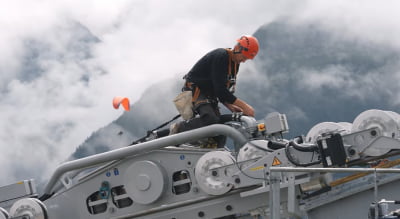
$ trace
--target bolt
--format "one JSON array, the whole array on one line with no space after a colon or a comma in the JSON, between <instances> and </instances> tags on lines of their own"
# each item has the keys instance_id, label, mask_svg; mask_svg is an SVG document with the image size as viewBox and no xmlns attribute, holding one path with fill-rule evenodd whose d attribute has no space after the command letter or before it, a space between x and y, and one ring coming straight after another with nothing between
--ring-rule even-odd
<instances>
[{"instance_id":1,"label":"bolt","mask_svg":"<svg viewBox=\"0 0 400 219\"><path fill-rule=\"evenodd\" d=\"M200 217L204 217L205 215L205 213L201 211L199 212L198 213L199 218Z\"/></svg>"},{"instance_id":2,"label":"bolt","mask_svg":"<svg viewBox=\"0 0 400 219\"><path fill-rule=\"evenodd\" d=\"M236 184L240 184L241 181L240 178L236 178L235 181Z\"/></svg>"}]
</instances>

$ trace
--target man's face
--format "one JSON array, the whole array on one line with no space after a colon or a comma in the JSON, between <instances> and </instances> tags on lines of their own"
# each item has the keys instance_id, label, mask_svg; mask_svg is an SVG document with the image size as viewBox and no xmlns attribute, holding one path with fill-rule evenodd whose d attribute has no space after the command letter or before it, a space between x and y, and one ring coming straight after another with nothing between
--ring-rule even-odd
<instances>
[{"instance_id":1,"label":"man's face","mask_svg":"<svg viewBox=\"0 0 400 219\"><path fill-rule=\"evenodd\" d=\"M249 59L242 54L240 53L236 53L238 54L234 54L233 61L237 63L243 63L247 61Z\"/></svg>"}]
</instances>

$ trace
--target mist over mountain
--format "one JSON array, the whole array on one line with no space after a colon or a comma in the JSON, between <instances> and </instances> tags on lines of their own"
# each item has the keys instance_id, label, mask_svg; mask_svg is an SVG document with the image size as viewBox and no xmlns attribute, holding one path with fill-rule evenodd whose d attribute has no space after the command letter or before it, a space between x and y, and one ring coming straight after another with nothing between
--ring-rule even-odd
<instances>
[{"instance_id":1,"label":"mist over mountain","mask_svg":"<svg viewBox=\"0 0 400 219\"><path fill-rule=\"evenodd\" d=\"M97 65L93 65L91 61L93 57L93 49L100 41L87 27L76 21L69 19L65 19L54 25L44 27L39 25L32 34L27 29L27 34L14 35L12 40L6 42L11 47L2 47L3 56L0 62L0 93L1 129L0 144L2 148L0 163L3 167L0 172L4 177L0 180L0 184L11 181L29 178L35 178L39 183L48 176L47 167L57 166L61 158L65 160L66 154L71 154L77 145L81 143L93 128L84 134L87 123L82 122L83 115L82 111L92 108L95 104L90 100L91 96L89 92L84 92L95 77L102 74L103 70ZM62 147L65 145L74 145L71 147ZM12 33L5 30L5 35Z\"/></svg>"},{"instance_id":2,"label":"mist over mountain","mask_svg":"<svg viewBox=\"0 0 400 219\"><path fill-rule=\"evenodd\" d=\"M151 85L144 93L142 97L135 103L131 107L131 111L125 111L119 118L103 128L93 133L84 143L80 145L70 159L74 159L83 157L129 145L134 141L146 135L147 131L152 130L168 120L172 119L177 113L176 109L172 102L172 100L181 87L182 83L177 79L164 80L164 82Z\"/></svg>"},{"instance_id":3,"label":"mist over mountain","mask_svg":"<svg viewBox=\"0 0 400 219\"><path fill-rule=\"evenodd\" d=\"M317 22L313 23L298 23L282 20L261 27L254 35L260 39L261 48L260 53L255 61L256 69L255 79L244 77L239 79L244 82L239 86L238 93L256 107L258 116L262 116L271 111L277 111L287 114L288 120L292 135L306 134L309 129L317 123L327 121L339 122L343 121L352 122L359 113L373 108L398 111L399 101L398 95L400 88L398 84L399 73L399 51L385 45L375 43L364 38L330 31Z\"/></svg>"},{"instance_id":4,"label":"mist over mountain","mask_svg":"<svg viewBox=\"0 0 400 219\"><path fill-rule=\"evenodd\" d=\"M330 30L317 21L309 22L298 22L288 19L281 19L258 28L254 35L260 40L260 52L254 60L242 65L238 77L237 90L236 95L245 100L255 108L257 121L263 119L268 113L276 111L287 115L290 131L285 137L290 138L299 135L305 135L312 126L320 122L328 121L337 122L352 122L357 115L366 110L375 108L387 110L398 111L400 100L398 96L400 89L398 85L400 61L400 51L385 44L381 44L360 36L354 36ZM178 77L159 83L151 85L139 100L132 104L131 111L127 112L107 126L95 132L76 150L71 159L78 158L124 146L143 136L150 130L167 121L177 114L171 100L179 93L183 80ZM182 76L187 72L182 72Z\"/></svg>"}]
</instances>

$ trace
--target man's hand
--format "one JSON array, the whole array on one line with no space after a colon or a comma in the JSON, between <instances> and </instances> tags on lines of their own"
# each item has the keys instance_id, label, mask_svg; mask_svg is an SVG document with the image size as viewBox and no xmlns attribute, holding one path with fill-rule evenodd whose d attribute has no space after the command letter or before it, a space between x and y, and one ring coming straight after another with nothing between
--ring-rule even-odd
<instances>
[{"instance_id":1,"label":"man's hand","mask_svg":"<svg viewBox=\"0 0 400 219\"><path fill-rule=\"evenodd\" d=\"M253 107L248 104L242 100L238 98L232 103L234 104L224 103L224 104L227 108L233 112L243 112L244 115L255 117L255 113Z\"/></svg>"}]
</instances>

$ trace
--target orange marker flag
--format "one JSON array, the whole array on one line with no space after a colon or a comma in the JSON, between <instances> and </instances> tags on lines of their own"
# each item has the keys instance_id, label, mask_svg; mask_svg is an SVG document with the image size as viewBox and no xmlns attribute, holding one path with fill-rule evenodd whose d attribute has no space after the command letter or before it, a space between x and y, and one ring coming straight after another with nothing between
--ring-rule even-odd
<instances>
[{"instance_id":1,"label":"orange marker flag","mask_svg":"<svg viewBox=\"0 0 400 219\"><path fill-rule=\"evenodd\" d=\"M123 108L127 111L131 110L130 109L130 106L129 99L126 97L117 96L113 98L113 107L117 110L122 103Z\"/></svg>"}]
</instances>

